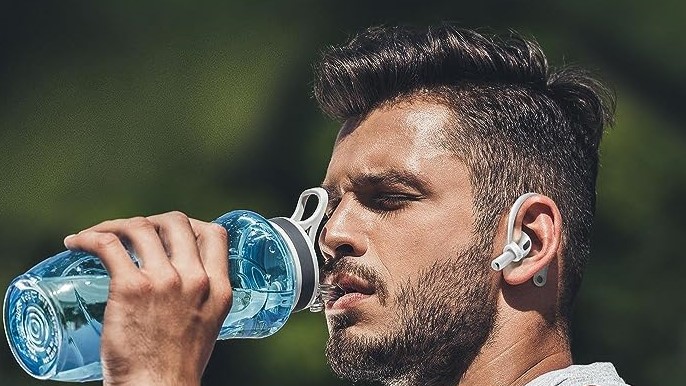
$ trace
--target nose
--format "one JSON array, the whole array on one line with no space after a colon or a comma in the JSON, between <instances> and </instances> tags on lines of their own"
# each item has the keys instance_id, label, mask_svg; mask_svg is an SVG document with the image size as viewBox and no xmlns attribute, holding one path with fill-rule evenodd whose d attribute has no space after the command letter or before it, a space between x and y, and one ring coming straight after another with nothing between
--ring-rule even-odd
<instances>
[{"instance_id":1,"label":"nose","mask_svg":"<svg viewBox=\"0 0 686 386\"><path fill-rule=\"evenodd\" d=\"M327 262L345 257L359 257L366 253L368 245L368 238L365 230L363 214L359 205L350 194L345 194L336 208L322 230L319 240L320 248Z\"/></svg>"}]
</instances>

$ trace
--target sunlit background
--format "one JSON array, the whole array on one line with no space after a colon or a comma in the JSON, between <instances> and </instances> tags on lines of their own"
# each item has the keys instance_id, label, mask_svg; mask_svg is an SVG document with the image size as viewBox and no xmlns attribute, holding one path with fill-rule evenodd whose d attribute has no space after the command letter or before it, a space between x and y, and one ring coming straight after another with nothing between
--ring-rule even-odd
<instances>
[{"instance_id":1,"label":"sunlit background","mask_svg":"<svg viewBox=\"0 0 686 386\"><path fill-rule=\"evenodd\" d=\"M576 64L592 69L615 86L619 100L616 126L607 135L602 150L598 211L592 257L579 298L574 324L574 352L577 362L613 361L624 379L635 385L686 385L686 264L682 245L686 232L686 133L682 122L686 121L686 49L683 19L686 3L678 1L483 1L479 2L325 1L194 2L188 1L23 1L0 3L0 288L42 259L62 250L62 237L105 219L178 210L207 221L231 209L249 208L270 216L290 214L300 190L321 183L337 125L321 116L310 94L312 66L325 46L340 43L356 31L369 25L407 23L424 25L441 21L455 21L465 27L486 27L497 32L513 29L538 38L553 65ZM203 380L205 385L342 385L326 367L323 350L326 334L323 315L304 313L294 315L283 330L269 339L219 342ZM47 385L55 383L34 381L19 368L3 338L0 344L0 385Z\"/></svg>"}]
</instances>

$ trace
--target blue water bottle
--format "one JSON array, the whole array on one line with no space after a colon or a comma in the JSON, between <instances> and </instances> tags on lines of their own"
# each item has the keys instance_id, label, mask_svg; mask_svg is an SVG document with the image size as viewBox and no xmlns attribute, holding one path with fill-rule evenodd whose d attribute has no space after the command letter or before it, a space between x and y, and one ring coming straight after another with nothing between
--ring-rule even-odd
<instances>
[{"instance_id":1,"label":"blue water bottle","mask_svg":"<svg viewBox=\"0 0 686 386\"><path fill-rule=\"evenodd\" d=\"M64 381L89 381L102 379L100 356L100 337L110 278L97 256L77 251L64 251L42 262L12 281L4 299L4 327L11 351L23 369L36 378ZM242 210L232 211L214 220L227 230L229 243L230 282L233 288L233 304L219 334L219 339L266 337L278 331L292 313L308 308L314 312L322 309L319 293L319 269L314 249L315 236L323 218L328 199L325 191L319 187L303 191L291 218L280 217L268 220L253 212ZM303 219L306 201L313 196L318 199L316 210L307 219Z\"/></svg>"}]
</instances>

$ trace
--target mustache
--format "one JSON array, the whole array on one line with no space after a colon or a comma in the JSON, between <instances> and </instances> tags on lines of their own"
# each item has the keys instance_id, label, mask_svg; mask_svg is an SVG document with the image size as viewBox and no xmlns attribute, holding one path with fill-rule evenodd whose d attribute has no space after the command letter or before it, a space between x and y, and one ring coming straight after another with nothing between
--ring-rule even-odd
<instances>
[{"instance_id":1,"label":"mustache","mask_svg":"<svg viewBox=\"0 0 686 386\"><path fill-rule=\"evenodd\" d=\"M382 306L385 306L388 296L387 284L376 271L369 267L354 262L349 258L343 258L341 259L333 259L325 262L320 271L321 273L321 277L325 279L334 276L344 274L348 274L359 277L370 284L373 288Z\"/></svg>"}]
</instances>

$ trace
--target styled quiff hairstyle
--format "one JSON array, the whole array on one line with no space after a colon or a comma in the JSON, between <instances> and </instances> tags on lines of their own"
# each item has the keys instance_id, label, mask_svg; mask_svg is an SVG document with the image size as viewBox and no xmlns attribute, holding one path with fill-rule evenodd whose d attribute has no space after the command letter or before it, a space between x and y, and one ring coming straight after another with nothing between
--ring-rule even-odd
<instances>
[{"instance_id":1,"label":"styled quiff hairstyle","mask_svg":"<svg viewBox=\"0 0 686 386\"><path fill-rule=\"evenodd\" d=\"M557 203L563 218L563 279L559 313L563 328L568 329L573 300L581 282L583 269L588 259L590 236L595 205L595 186L598 167L598 149L604 129L611 123L614 110L614 95L585 72L575 68L550 69L539 44L514 33L504 37L490 36L448 25L433 28L383 27L371 28L354 37L347 44L327 50L315 70L314 94L322 110L331 117L341 121L362 119L376 108L419 98L431 100L446 106L453 112L453 124L438 135L443 145L468 166L475 202L475 232L482 242L490 243L495 235L499 219L520 195L527 192L536 192L549 196Z\"/></svg>"}]
</instances>

